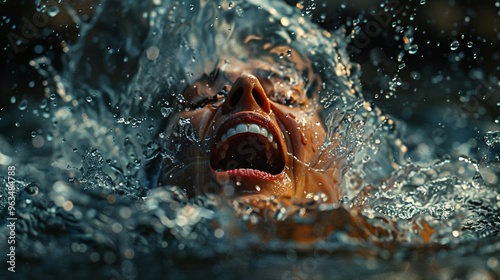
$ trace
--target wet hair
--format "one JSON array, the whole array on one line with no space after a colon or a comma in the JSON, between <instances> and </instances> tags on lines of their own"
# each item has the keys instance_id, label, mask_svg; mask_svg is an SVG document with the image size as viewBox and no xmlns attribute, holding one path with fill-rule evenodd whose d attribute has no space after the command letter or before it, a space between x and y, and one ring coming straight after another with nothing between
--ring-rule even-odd
<instances>
[{"instance_id":1,"label":"wet hair","mask_svg":"<svg viewBox=\"0 0 500 280\"><path fill-rule=\"evenodd\" d=\"M313 85L306 94L322 104L323 110L331 106L335 96L343 96L343 105L347 99L352 100L359 98L357 86L356 65L350 63L345 51L346 42L342 30L330 33L322 29L301 15L299 9L291 7L280 1L251 1L233 1L231 6L225 1L205 1L175 2L167 3L162 6L164 16L156 19L154 40L148 43L148 51L152 48L159 53L157 58L151 59L146 52L135 78L135 85L138 90L145 91L153 99L164 99L169 104L177 98L182 98L182 91L202 75L211 72L221 60L233 57L241 60L266 57L288 67L294 67L288 55L290 49L292 58L300 57L304 61L309 65L299 70L306 83ZM344 106L339 104L333 107Z\"/></svg>"}]
</instances>

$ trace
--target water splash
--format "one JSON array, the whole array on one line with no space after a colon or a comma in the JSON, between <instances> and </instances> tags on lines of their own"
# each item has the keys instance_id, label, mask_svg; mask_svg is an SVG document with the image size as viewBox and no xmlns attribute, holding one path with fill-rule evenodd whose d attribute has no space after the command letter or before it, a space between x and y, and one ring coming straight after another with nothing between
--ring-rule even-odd
<instances>
[{"instance_id":1,"label":"water splash","mask_svg":"<svg viewBox=\"0 0 500 280\"><path fill-rule=\"evenodd\" d=\"M256 248L262 252L285 253L291 259L299 252L311 253L321 248L333 256L349 251L357 257L370 253L384 259L391 255L404 255L407 248L391 245L397 241L422 251L424 242L440 247L498 235L498 166L488 166L468 156L444 159L431 164L435 159L429 156L417 163L407 156L419 148L405 145L407 137L420 134L386 114L363 98L358 80L358 66L349 62L343 31L321 32L301 16L313 13L317 5L308 5L298 12L281 4L246 1L192 1L182 2L158 1L138 3L131 1L103 1L91 23L82 24L81 40L70 48L64 73L55 73L48 58L40 58L31 64L47 79L46 94L39 106L50 122L41 132L50 143L41 149L54 157L50 164L22 153L10 154L1 146L0 163L25 161L30 168L16 182L17 200L19 204L20 237L36 254L35 259L42 260L49 253L64 258L68 254L57 250L58 240L46 244L28 241L43 234L53 240L65 233L72 243L71 253L83 254L84 261L109 265L131 262L133 255L147 257L152 251L170 259L188 257L213 259L223 256L240 256L238 251L249 252ZM241 30L250 34L258 29L248 25L239 28L231 22L235 17L263 17L264 35L306 54L325 82L318 97L328 131L316 168L326 170L335 161L344 160L342 183L347 193L337 205L325 205L321 194L305 200L282 198L255 201L251 204L225 200L218 196L206 195L189 200L182 189L171 185L148 191L157 181L160 162L171 162L171 171L184 164L185 157L175 153L180 147L162 147L158 142L172 140L162 130L176 108L173 104L182 101L178 91L197 78L195 74L214 67L219 50L214 46L226 45L237 53L241 50L233 39ZM194 134L190 120L181 119L178 132L186 142L205 152L207 139L200 139ZM494 148L499 141L498 131L488 131L484 137L487 148ZM417 47L408 28L404 50L414 54ZM37 106L22 99L17 108L24 112ZM400 76L395 75L390 88L394 91L403 84ZM6 206L6 193L0 193L1 208ZM313 242L319 239L327 240L303 247L300 242ZM287 62L289 57L284 50L278 60ZM457 40L450 45L450 50L458 50ZM0 185L6 186L6 179L0 176ZM115 6L124 13L112 13ZM311 235L306 239L302 234L310 231ZM403 54L398 60L403 69Z\"/></svg>"}]
</instances>

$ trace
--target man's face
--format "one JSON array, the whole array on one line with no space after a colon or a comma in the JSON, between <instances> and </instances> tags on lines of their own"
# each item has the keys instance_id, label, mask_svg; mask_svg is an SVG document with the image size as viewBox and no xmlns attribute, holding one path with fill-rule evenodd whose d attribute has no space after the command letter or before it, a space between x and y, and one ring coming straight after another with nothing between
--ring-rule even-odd
<instances>
[{"instance_id":1,"label":"man's face","mask_svg":"<svg viewBox=\"0 0 500 280\"><path fill-rule=\"evenodd\" d=\"M259 197L263 198L272 196L309 197L318 192L327 194L330 202L337 202L339 198L333 171L314 170L313 166L318 160L318 150L323 142L326 133L321 120L315 107L307 97L305 91L312 81L306 86L302 76L295 71L285 71L265 60L256 60L243 62L235 60L221 64L211 73L205 75L187 87L183 93L184 100L181 110L171 117L171 122L167 130L175 130L180 120L189 120L192 125L195 137L201 140L197 145L186 140L182 133L178 133L172 140L180 146L184 164L177 173L164 170L160 184L176 184L184 188L191 196L208 192L214 192L236 197ZM209 148L203 150L200 146Z\"/></svg>"}]
</instances>

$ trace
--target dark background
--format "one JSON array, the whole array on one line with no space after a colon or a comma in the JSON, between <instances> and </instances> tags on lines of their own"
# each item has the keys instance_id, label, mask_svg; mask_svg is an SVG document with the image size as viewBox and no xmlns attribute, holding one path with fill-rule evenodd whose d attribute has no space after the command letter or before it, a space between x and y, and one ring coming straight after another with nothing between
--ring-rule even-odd
<instances>
[{"instance_id":1,"label":"dark background","mask_svg":"<svg viewBox=\"0 0 500 280\"><path fill-rule=\"evenodd\" d=\"M366 99L380 106L384 111L413 125L431 131L436 128L455 125L454 118L467 118L465 128L474 129L480 134L478 123L495 125L495 118L499 122L500 94L498 81L500 60L499 44L500 36L500 3L496 4L495 0L483 1L455 0L423 1L394 1L403 7L403 11L395 16L396 27L385 25L378 36L370 37L370 43L358 53L351 54L351 59L360 64L363 73L361 79ZM42 56L50 58L55 69L61 69L61 55L66 47L78 39L79 27L60 4L50 0L61 8L57 15L48 17L48 21L15 51L9 41L9 32L22 36L23 17L31 21L37 12L50 13L37 7L33 1L8 0L0 5L0 58L2 62L0 80L0 112L18 105L24 97L35 103L45 96L42 76L29 64L30 60ZM329 31L344 27L349 35L353 29L355 23L363 33L368 23L375 20L373 15L383 9L381 5L385 1L325 1L286 1L291 5L303 6L302 12ZM74 14L78 15L82 21L90 21L95 11L97 1L80 0L69 2ZM411 25L415 29L413 44L418 45L418 51L414 54L404 51L403 36ZM391 91L388 84L397 74L402 84ZM458 50L451 50L450 45L454 40L459 42ZM402 53L402 61L398 61L398 56ZM472 47L466 46L471 41Z\"/></svg>"}]
</instances>

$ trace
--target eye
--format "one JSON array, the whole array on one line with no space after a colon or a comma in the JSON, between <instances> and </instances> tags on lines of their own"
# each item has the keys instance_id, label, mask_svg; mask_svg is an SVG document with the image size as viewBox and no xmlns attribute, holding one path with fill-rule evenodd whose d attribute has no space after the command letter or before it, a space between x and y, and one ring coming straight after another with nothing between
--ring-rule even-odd
<instances>
[{"instance_id":1,"label":"eye","mask_svg":"<svg viewBox=\"0 0 500 280\"><path fill-rule=\"evenodd\" d=\"M293 86L286 85L281 82L278 86L274 86L273 91L271 94L270 99L283 105L294 107L295 106L300 106L306 103L301 93L300 90Z\"/></svg>"},{"instance_id":2,"label":"eye","mask_svg":"<svg viewBox=\"0 0 500 280\"><path fill-rule=\"evenodd\" d=\"M275 99L275 101L281 104L289 106L296 106L301 105L301 103L299 104L297 96L293 94L279 93L277 93L274 99Z\"/></svg>"},{"instance_id":3,"label":"eye","mask_svg":"<svg viewBox=\"0 0 500 280\"><path fill-rule=\"evenodd\" d=\"M215 103L223 99L228 95L229 91L230 90L228 85L225 85L224 87L213 96L202 99L194 104L192 106L193 109L202 108L212 103Z\"/></svg>"},{"instance_id":4,"label":"eye","mask_svg":"<svg viewBox=\"0 0 500 280\"><path fill-rule=\"evenodd\" d=\"M301 106L305 104L306 100L304 97L304 90L301 84L297 84L291 76L287 75L280 75L274 72L264 72L259 80L267 94L269 99L273 101L286 106L295 107Z\"/></svg>"}]
</instances>

